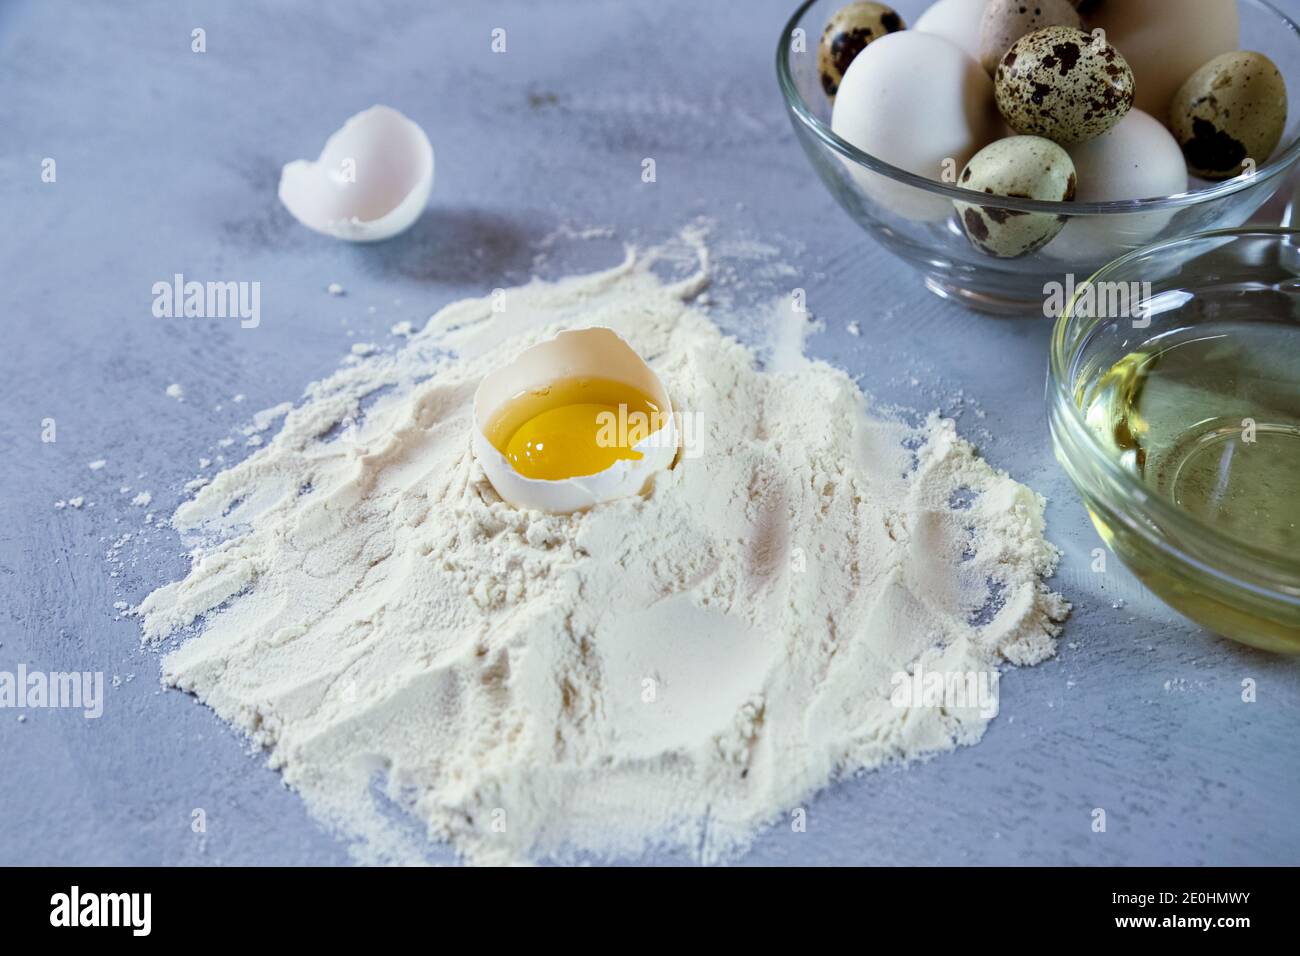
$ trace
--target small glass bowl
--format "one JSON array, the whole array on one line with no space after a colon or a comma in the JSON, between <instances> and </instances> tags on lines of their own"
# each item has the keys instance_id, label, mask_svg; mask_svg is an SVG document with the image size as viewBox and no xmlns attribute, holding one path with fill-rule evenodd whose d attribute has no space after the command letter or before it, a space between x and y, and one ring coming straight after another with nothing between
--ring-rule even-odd
<instances>
[{"instance_id":1,"label":"small glass bowl","mask_svg":"<svg viewBox=\"0 0 1300 956\"><path fill-rule=\"evenodd\" d=\"M778 79L796 136L823 183L848 214L886 249L919 270L931 291L982 311L1003 314L1042 312L1049 288L1066 274L1088 275L1123 254L1154 243L1210 230L1243 226L1276 193L1300 156L1300 26L1266 0L1240 0L1242 48L1262 52L1274 61L1286 80L1291 108L1283 138L1270 160L1248 175L1213 184L1195 180L1190 192L1163 197L1108 203L1060 203L1001 197L995 206L981 193L979 205L995 211L1048 213L1068 220L1059 235L1038 252L1008 260L983 254L970 243L950 207L953 200L971 201L972 192L906 172L854 147L831 130L831 107L820 86L817 44L829 17L848 0L808 0L795 12L782 33L776 57ZM923 0L893 0L892 4L910 25L926 4ZM891 209L938 209L928 221L904 217ZM881 195L889 196L889 207L880 202Z\"/></svg>"},{"instance_id":2,"label":"small glass bowl","mask_svg":"<svg viewBox=\"0 0 1300 956\"><path fill-rule=\"evenodd\" d=\"M1081 285L1053 330L1048 387L1049 421L1057 458L1077 488L1102 539L1152 592L1178 611L1212 631L1262 649L1300 654L1300 553L1286 554L1251 543L1187 512L1143 484L1087 423L1083 406L1098 381L1116 362L1156 336L1218 322L1274 323L1276 331L1295 339L1295 362L1300 368L1300 231L1280 229L1218 231L1163 243L1132 253L1107 266ZM1131 290L1125 309L1097 308L1095 303L1124 301L1114 290ZM1300 499L1300 474L1296 474L1293 492Z\"/></svg>"}]
</instances>

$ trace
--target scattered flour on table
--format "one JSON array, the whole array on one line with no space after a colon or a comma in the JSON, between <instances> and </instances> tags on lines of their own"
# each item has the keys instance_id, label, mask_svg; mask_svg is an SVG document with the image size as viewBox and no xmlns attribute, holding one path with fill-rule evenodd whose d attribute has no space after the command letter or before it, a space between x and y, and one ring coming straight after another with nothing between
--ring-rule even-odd
<instances>
[{"instance_id":1,"label":"scattered flour on table","mask_svg":"<svg viewBox=\"0 0 1300 956\"><path fill-rule=\"evenodd\" d=\"M310 386L277 435L239 464L216 475L171 520L195 552L189 576L153 592L138 609L149 640L190 636L162 659L165 682L193 693L263 747L315 815L349 837L362 862L417 862L426 849L394 805L475 863L607 858L667 847L708 861L729 858L838 776L977 742L989 720L981 707L896 706L891 696L905 671L995 674L1002 663L1033 664L1050 656L1068 605L1042 583L1058 559L1044 535L1042 497L985 464L941 417L915 428L875 413L845 373L792 355L768 371L689 303L707 284L707 254L700 246L698 274L673 284L655 276L661 250L633 254L609 271L516 289L446 307L395 353L375 353ZM563 328L611 326L661 374L679 411L695 417L698 455L659 475L646 494L566 517L520 512L500 501L470 453L471 398L482 374Z\"/></svg>"}]
</instances>

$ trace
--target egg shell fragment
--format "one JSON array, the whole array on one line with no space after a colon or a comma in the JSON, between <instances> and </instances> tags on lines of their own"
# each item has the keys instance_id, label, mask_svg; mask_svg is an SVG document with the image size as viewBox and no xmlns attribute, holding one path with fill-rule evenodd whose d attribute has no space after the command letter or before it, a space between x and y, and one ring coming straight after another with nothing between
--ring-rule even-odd
<instances>
[{"instance_id":1,"label":"egg shell fragment","mask_svg":"<svg viewBox=\"0 0 1300 956\"><path fill-rule=\"evenodd\" d=\"M1136 86L1135 107L1163 120L1167 116L1173 96L1192 73L1216 56L1239 49L1241 32L1238 0L1104 0L1089 17L1089 26L1105 31L1108 40L1123 54L1134 73Z\"/></svg>"},{"instance_id":2,"label":"egg shell fragment","mask_svg":"<svg viewBox=\"0 0 1300 956\"><path fill-rule=\"evenodd\" d=\"M1041 137L1015 136L994 142L977 153L966 166L958 180L961 187L985 194L1061 202L1073 200L1076 190L1076 176L1073 161L1062 147ZM999 258L1012 258L1032 253L1050 242L1062 229L1066 220L1064 216L1007 209L995 205L955 202L961 225L974 246L987 254Z\"/></svg>"},{"instance_id":3,"label":"egg shell fragment","mask_svg":"<svg viewBox=\"0 0 1300 956\"><path fill-rule=\"evenodd\" d=\"M434 180L434 152L423 130L399 111L378 104L349 118L343 127L329 137L317 161L295 160L283 166L278 192L281 202L302 224L319 233L350 241L365 242L385 240L406 230L419 218L427 203Z\"/></svg>"},{"instance_id":4,"label":"egg shell fragment","mask_svg":"<svg viewBox=\"0 0 1300 956\"><path fill-rule=\"evenodd\" d=\"M929 180L941 181L946 170L953 176L979 148L999 137L1002 125L993 97L992 82L979 65L960 48L939 36L908 30L887 35L870 44L855 58L842 81L832 116L832 130L859 149L891 165ZM939 221L951 216L951 202L862 167L845 157L844 163L863 192L890 212L913 221Z\"/></svg>"},{"instance_id":5,"label":"egg shell fragment","mask_svg":"<svg viewBox=\"0 0 1300 956\"><path fill-rule=\"evenodd\" d=\"M1132 107L1134 96L1134 76L1123 56L1099 34L1091 34L1069 27L1047 27L1017 39L998 64L994 80L997 104L1009 126L1018 134L1042 136L1063 145L1082 143L1111 129Z\"/></svg>"},{"instance_id":6,"label":"egg shell fragment","mask_svg":"<svg viewBox=\"0 0 1300 956\"><path fill-rule=\"evenodd\" d=\"M1253 160L1257 168L1267 161L1281 140L1286 125L1288 105L1286 83L1276 65L1265 54L1249 51L1221 54L1193 73L1175 96L1170 109L1170 128L1181 146L1189 167L1195 175L1214 180L1230 178L1242 174L1246 159Z\"/></svg>"},{"instance_id":7,"label":"egg shell fragment","mask_svg":"<svg viewBox=\"0 0 1300 956\"><path fill-rule=\"evenodd\" d=\"M1082 30L1082 19L1069 0L989 0L981 21L979 38L980 60L986 71L993 75L1001 59L1014 43L1025 35L1049 26L1067 26Z\"/></svg>"},{"instance_id":8,"label":"egg shell fragment","mask_svg":"<svg viewBox=\"0 0 1300 956\"><path fill-rule=\"evenodd\" d=\"M563 332L520 353L515 359L485 376L476 391L473 403L472 450L493 487L504 500L518 508L560 514L583 510L600 503L641 493L655 473L670 466L677 454L678 434L670 398L659 378L622 338L609 328L598 327ZM494 416L516 396L566 379L586 376L602 378L627 383L652 398L665 415L665 424L634 447L643 456L638 460L623 459L596 474L560 480L529 479L519 473L485 435Z\"/></svg>"},{"instance_id":9,"label":"egg shell fragment","mask_svg":"<svg viewBox=\"0 0 1300 956\"><path fill-rule=\"evenodd\" d=\"M821 37L818 56L819 74L824 93L833 101L843 76L855 57L870 43L886 35L906 28L903 20L891 7L875 2L858 2L842 8L832 15Z\"/></svg>"}]
</instances>

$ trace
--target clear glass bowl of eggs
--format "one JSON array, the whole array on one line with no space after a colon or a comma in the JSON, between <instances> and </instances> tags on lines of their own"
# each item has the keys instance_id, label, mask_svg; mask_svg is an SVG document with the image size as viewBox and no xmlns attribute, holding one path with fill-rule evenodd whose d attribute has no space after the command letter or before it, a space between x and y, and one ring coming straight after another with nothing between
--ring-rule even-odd
<instances>
[{"instance_id":1,"label":"clear glass bowl of eggs","mask_svg":"<svg viewBox=\"0 0 1300 956\"><path fill-rule=\"evenodd\" d=\"M1057 315L1075 286L1107 263L1140 247L1204 231L1242 226L1286 184L1300 151L1300 26L1266 0L899 0L889 3L808 0L784 29L777 54L778 77L797 137L823 182L842 207L884 247L919 270L930 290L982 311Z\"/></svg>"}]
</instances>

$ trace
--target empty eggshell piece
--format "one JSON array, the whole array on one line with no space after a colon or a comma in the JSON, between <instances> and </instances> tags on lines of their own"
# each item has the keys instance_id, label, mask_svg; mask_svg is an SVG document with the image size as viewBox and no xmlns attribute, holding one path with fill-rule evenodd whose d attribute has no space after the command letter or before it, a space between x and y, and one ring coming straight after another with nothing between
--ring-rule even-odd
<instances>
[{"instance_id":1,"label":"empty eggshell piece","mask_svg":"<svg viewBox=\"0 0 1300 956\"><path fill-rule=\"evenodd\" d=\"M1090 34L1071 27L1056 26L1040 29L1017 40L998 63L994 79L997 104L1008 125L1017 133L1044 137L1064 145L1084 142L1109 130L1131 109L1134 98L1134 76L1124 57L1100 34Z\"/></svg>"},{"instance_id":2,"label":"empty eggshell piece","mask_svg":"<svg viewBox=\"0 0 1300 956\"><path fill-rule=\"evenodd\" d=\"M981 22L988 0L938 0L925 10L915 23L913 30L943 37L961 48L969 55L978 61L980 54L979 36Z\"/></svg>"},{"instance_id":3,"label":"empty eggshell piece","mask_svg":"<svg viewBox=\"0 0 1300 956\"><path fill-rule=\"evenodd\" d=\"M833 131L861 150L889 164L929 180L941 181L947 170L954 176L976 151L999 136L1002 126L993 97L992 83L987 74L962 49L939 36L908 30L887 35L871 43L854 60L842 80L832 116ZM887 210L912 221L938 221L951 216L951 202L844 160L861 189Z\"/></svg>"},{"instance_id":4,"label":"empty eggshell piece","mask_svg":"<svg viewBox=\"0 0 1300 956\"><path fill-rule=\"evenodd\" d=\"M514 360L485 376L474 395L473 410L472 450L493 487L502 498L518 508L561 514L583 510L596 504L641 493L655 473L670 466L678 451L678 435L670 398L660 379L625 341L611 329L598 327L558 333L554 338L522 351ZM626 383L652 399L663 413L663 425L632 447L642 455L639 459L624 459L595 474L559 480L532 479L520 474L486 436L492 420L504 406L524 392L543 389L555 383L584 376Z\"/></svg>"},{"instance_id":5,"label":"empty eggshell piece","mask_svg":"<svg viewBox=\"0 0 1300 956\"><path fill-rule=\"evenodd\" d=\"M1214 57L1241 48L1238 0L1105 0L1089 18L1090 26L1104 30L1108 39L1125 57L1134 73L1136 82L1135 107L1162 119L1167 116L1173 96L1191 74Z\"/></svg>"},{"instance_id":6,"label":"empty eggshell piece","mask_svg":"<svg viewBox=\"0 0 1300 956\"><path fill-rule=\"evenodd\" d=\"M283 166L279 187L279 198L299 222L319 233L351 241L366 242L387 239L408 229L423 212L433 186L434 158L432 146L421 128L397 110L378 104L350 118L341 129L330 136L317 160L296 160Z\"/></svg>"},{"instance_id":7,"label":"empty eggshell piece","mask_svg":"<svg viewBox=\"0 0 1300 956\"><path fill-rule=\"evenodd\" d=\"M1260 52L1243 51L1223 54L1207 63L1190 77L1174 97L1170 110L1170 129L1181 145L1189 167L1196 176L1218 180L1240 175L1248 158L1260 167L1268 160L1280 141L1285 128L1288 108L1286 83L1274 62Z\"/></svg>"},{"instance_id":8,"label":"empty eggshell piece","mask_svg":"<svg viewBox=\"0 0 1300 956\"><path fill-rule=\"evenodd\" d=\"M1003 56L1017 40L1029 33L1050 26L1068 26L1080 30L1083 24L1079 14L1068 0L989 0L981 21L979 39L981 64L992 76Z\"/></svg>"},{"instance_id":9,"label":"empty eggshell piece","mask_svg":"<svg viewBox=\"0 0 1300 956\"><path fill-rule=\"evenodd\" d=\"M1186 164L1178 144L1163 124L1141 110L1133 109L1108 133L1068 149L1077 174L1076 203L1097 203L1165 197L1186 192L1189 184ZM1173 211L1160 211L1073 217L1045 252L1081 267L1092 268L1153 240L1172 218Z\"/></svg>"},{"instance_id":10,"label":"empty eggshell piece","mask_svg":"<svg viewBox=\"0 0 1300 956\"><path fill-rule=\"evenodd\" d=\"M961 187L992 196L1011 196L1062 203L1073 199L1076 191L1076 177L1074 165L1068 153L1059 145L1040 137L1016 136L997 141L980 150L966 166L958 180ZM1052 240L1064 226L1065 218L1058 215L1011 210L992 204L956 202L955 206L962 226L973 245L987 254L999 258L1013 258L1036 251Z\"/></svg>"},{"instance_id":11,"label":"empty eggshell piece","mask_svg":"<svg viewBox=\"0 0 1300 956\"><path fill-rule=\"evenodd\" d=\"M904 29L905 25L900 16L889 6L874 2L856 2L840 9L833 14L822 35L819 45L818 61L821 84L826 95L833 100L843 75L855 57L870 43L888 34Z\"/></svg>"}]
</instances>

